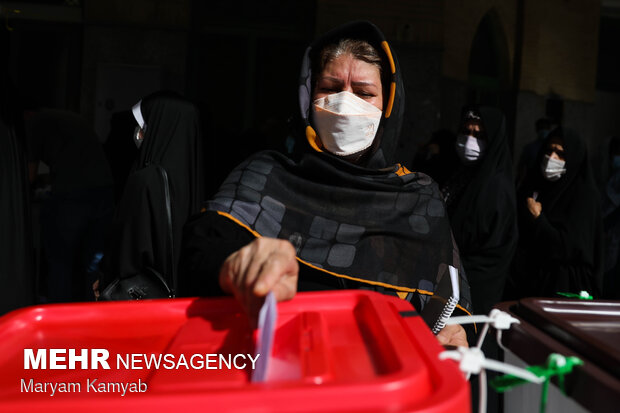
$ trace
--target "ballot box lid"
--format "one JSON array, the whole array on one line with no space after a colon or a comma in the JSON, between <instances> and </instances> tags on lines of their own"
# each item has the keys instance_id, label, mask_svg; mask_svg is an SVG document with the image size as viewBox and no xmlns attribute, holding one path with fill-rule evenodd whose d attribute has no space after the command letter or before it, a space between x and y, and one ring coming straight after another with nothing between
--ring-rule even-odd
<instances>
[{"instance_id":1,"label":"ballot box lid","mask_svg":"<svg viewBox=\"0 0 620 413\"><path fill-rule=\"evenodd\" d=\"M620 302L616 301L569 299L555 299L527 298L518 303L516 309L517 313L549 335L581 354L588 355L588 358L620 379Z\"/></svg>"},{"instance_id":2,"label":"ballot box lid","mask_svg":"<svg viewBox=\"0 0 620 413\"><path fill-rule=\"evenodd\" d=\"M256 336L240 306L232 298L199 298L46 305L17 310L0 318L0 411L37 411L42 408L65 412L178 411L195 410L247 412L321 411L380 412L470 412L469 386L454 361L438 359L443 349L409 302L365 290L299 293L293 300L277 304L278 314L270 363L271 373L267 381L258 383L251 381Z\"/></svg>"},{"instance_id":3,"label":"ballot box lid","mask_svg":"<svg viewBox=\"0 0 620 413\"><path fill-rule=\"evenodd\" d=\"M620 398L620 301L614 301L569 299L526 298L518 301L500 303L495 307L507 312L519 320L519 324L513 324L512 328L502 333L501 342L506 348L530 365L544 365L550 353L558 353L565 356L576 356L585 362L582 366L577 366L570 375L566 376L567 397L571 397L585 407L594 411L616 411Z\"/></svg>"}]
</instances>

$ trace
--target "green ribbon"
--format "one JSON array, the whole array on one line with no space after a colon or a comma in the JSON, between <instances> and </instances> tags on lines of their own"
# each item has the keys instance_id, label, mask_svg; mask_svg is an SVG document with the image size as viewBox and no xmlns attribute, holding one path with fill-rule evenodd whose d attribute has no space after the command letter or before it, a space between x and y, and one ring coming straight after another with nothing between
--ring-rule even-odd
<instances>
[{"instance_id":1,"label":"green ribbon","mask_svg":"<svg viewBox=\"0 0 620 413\"><path fill-rule=\"evenodd\" d=\"M553 352L549 356L545 365L527 367L526 369L537 376L545 379L543 383L540 406L540 413L544 413L547 405L549 383L552 376L557 376L558 380L558 385L562 393L566 395L564 378L566 374L570 374L575 366L583 365L583 361L576 357L567 357ZM511 375L503 375L492 380L489 384L495 391L502 393L515 387L522 384L527 383L527 380Z\"/></svg>"},{"instance_id":2,"label":"green ribbon","mask_svg":"<svg viewBox=\"0 0 620 413\"><path fill-rule=\"evenodd\" d=\"M593 300L593 297L586 291L582 291L578 294L574 293L556 292L557 295L563 296L569 298L577 298L583 300Z\"/></svg>"}]
</instances>

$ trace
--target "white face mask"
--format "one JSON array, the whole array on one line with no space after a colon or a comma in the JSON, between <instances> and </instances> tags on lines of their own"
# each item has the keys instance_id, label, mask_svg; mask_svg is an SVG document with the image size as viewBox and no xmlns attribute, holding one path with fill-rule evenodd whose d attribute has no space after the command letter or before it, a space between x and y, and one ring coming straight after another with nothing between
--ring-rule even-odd
<instances>
[{"instance_id":1,"label":"white face mask","mask_svg":"<svg viewBox=\"0 0 620 413\"><path fill-rule=\"evenodd\" d=\"M142 115L141 108L141 100L132 107L132 113L138 125L135 129L133 137L134 138L134 142L139 149L141 145L144 135L146 128L146 124Z\"/></svg>"},{"instance_id":2,"label":"white face mask","mask_svg":"<svg viewBox=\"0 0 620 413\"><path fill-rule=\"evenodd\" d=\"M475 136L461 134L457 136L456 145L456 150L459 157L464 164L470 164L475 162L479 160L483 154L486 146L485 142L474 137Z\"/></svg>"},{"instance_id":3,"label":"white face mask","mask_svg":"<svg viewBox=\"0 0 620 413\"><path fill-rule=\"evenodd\" d=\"M565 161L553 158L552 159L549 155L545 155L541 165L541 170L545 178L550 181L556 181L562 177L566 172L565 165Z\"/></svg>"},{"instance_id":4,"label":"white face mask","mask_svg":"<svg viewBox=\"0 0 620 413\"><path fill-rule=\"evenodd\" d=\"M349 92L344 91L339 93L329 95L314 101L313 110L313 119L323 146L330 152L336 155L345 156L360 152L370 147L374 139L381 119L382 111L373 105Z\"/></svg>"},{"instance_id":5,"label":"white face mask","mask_svg":"<svg viewBox=\"0 0 620 413\"><path fill-rule=\"evenodd\" d=\"M140 148L141 145L143 140L143 130L139 127L141 126L136 126L134 130L134 135L133 135L135 146L136 144L137 148Z\"/></svg>"}]
</instances>

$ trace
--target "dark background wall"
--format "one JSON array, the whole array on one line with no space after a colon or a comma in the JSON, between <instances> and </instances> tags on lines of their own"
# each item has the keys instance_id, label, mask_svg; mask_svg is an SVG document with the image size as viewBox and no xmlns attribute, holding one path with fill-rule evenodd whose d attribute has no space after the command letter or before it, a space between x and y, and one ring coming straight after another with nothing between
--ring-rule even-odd
<instances>
[{"instance_id":1,"label":"dark background wall","mask_svg":"<svg viewBox=\"0 0 620 413\"><path fill-rule=\"evenodd\" d=\"M407 163L435 129L456 127L462 105L470 101L498 105L508 114L510 142L517 156L522 146L534 137L534 121L556 107L561 106L564 124L579 130L595 153L612 133L619 134L620 88L617 46L620 35L620 0L478 0L458 1L421 0L401 1L342 0L302 1L270 0L257 1L143 0L33 0L0 2L0 14L6 23L2 54L23 96L49 106L77 110L91 120L102 141L107 139L113 114L129 109L141 96L158 89L172 89L182 92L197 103L202 110L212 155L214 182L248 153L267 147L281 147L287 132L287 120L295 112L298 69L303 50L316 34L353 19L370 19L383 30L398 54L405 79L407 97L405 122L401 142L402 161Z\"/></svg>"}]
</instances>

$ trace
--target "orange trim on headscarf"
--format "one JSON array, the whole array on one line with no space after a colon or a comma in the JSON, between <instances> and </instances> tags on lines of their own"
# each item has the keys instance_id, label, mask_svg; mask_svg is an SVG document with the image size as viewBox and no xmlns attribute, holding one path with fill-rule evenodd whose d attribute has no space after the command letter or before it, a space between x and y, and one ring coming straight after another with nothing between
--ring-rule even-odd
<instances>
[{"instance_id":1,"label":"orange trim on headscarf","mask_svg":"<svg viewBox=\"0 0 620 413\"><path fill-rule=\"evenodd\" d=\"M233 216L227 213L220 211L216 211L218 214L231 220L244 228L254 235L255 237L260 238L261 236L260 234Z\"/></svg>"},{"instance_id":2,"label":"orange trim on headscarf","mask_svg":"<svg viewBox=\"0 0 620 413\"><path fill-rule=\"evenodd\" d=\"M390 85L390 95L388 101L387 107L385 111L385 117L386 119L390 117L393 106L395 94L396 85L394 81Z\"/></svg>"},{"instance_id":3,"label":"orange trim on headscarf","mask_svg":"<svg viewBox=\"0 0 620 413\"><path fill-rule=\"evenodd\" d=\"M390 92L385 112L385 117L386 119L390 117L394 102L395 96L396 85L393 79L390 85ZM389 62L392 75L395 75L396 71L395 63L392 55L391 50L387 42L385 40L380 44L386 54Z\"/></svg>"},{"instance_id":4,"label":"orange trim on headscarf","mask_svg":"<svg viewBox=\"0 0 620 413\"><path fill-rule=\"evenodd\" d=\"M350 276L333 272L314 265L301 259L297 257L298 261L312 268L320 271L337 277L342 278L375 286L380 286L386 288L392 289L398 291L410 293L417 292L423 294L429 295L433 295L433 293L428 291L412 288L400 286L397 286L377 281L372 281L360 278Z\"/></svg>"},{"instance_id":5,"label":"orange trim on headscarf","mask_svg":"<svg viewBox=\"0 0 620 413\"><path fill-rule=\"evenodd\" d=\"M407 175L411 173L406 167L400 164L397 164L399 167L397 171L395 172L398 176L402 176Z\"/></svg>"},{"instance_id":6,"label":"orange trim on headscarf","mask_svg":"<svg viewBox=\"0 0 620 413\"><path fill-rule=\"evenodd\" d=\"M472 314L463 307L460 305L458 303L456 307L461 310L465 313L470 316L472 316ZM475 327L475 324L474 325Z\"/></svg>"},{"instance_id":7,"label":"orange trim on headscarf","mask_svg":"<svg viewBox=\"0 0 620 413\"><path fill-rule=\"evenodd\" d=\"M391 72L393 74L397 73L396 72L395 64L393 58L390 48L387 42L388 41L382 41L381 45L387 56L390 64Z\"/></svg>"},{"instance_id":8,"label":"orange trim on headscarf","mask_svg":"<svg viewBox=\"0 0 620 413\"><path fill-rule=\"evenodd\" d=\"M306 137L308 142L312 148L318 152L323 152L322 148L322 144L319 138L316 133L312 127L308 125L306 128Z\"/></svg>"}]
</instances>

